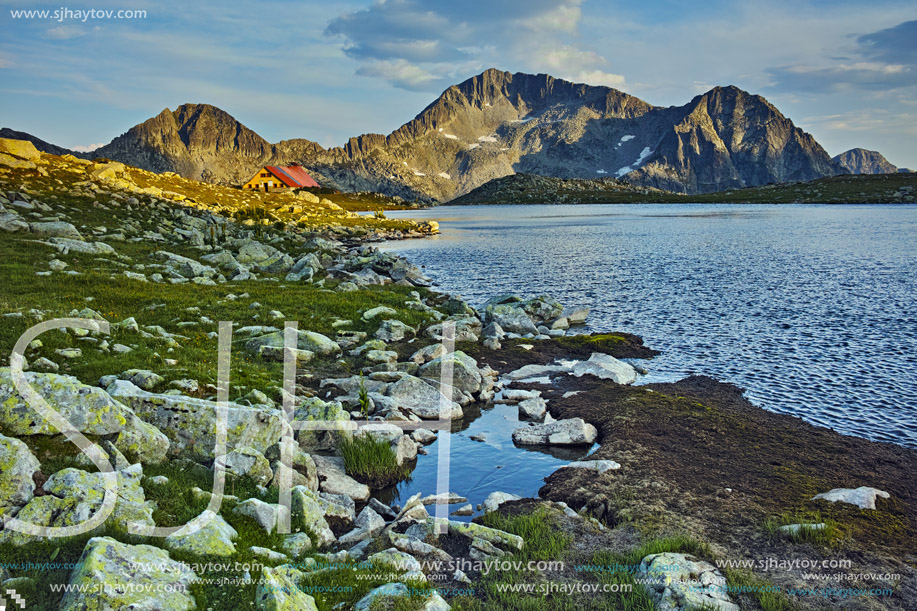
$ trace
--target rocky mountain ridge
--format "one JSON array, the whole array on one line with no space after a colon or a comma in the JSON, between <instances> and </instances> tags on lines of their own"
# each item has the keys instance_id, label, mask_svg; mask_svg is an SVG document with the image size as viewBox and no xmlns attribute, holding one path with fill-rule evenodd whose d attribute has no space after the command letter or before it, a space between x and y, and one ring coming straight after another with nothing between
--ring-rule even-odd
<instances>
[{"instance_id":1,"label":"rocky mountain ridge","mask_svg":"<svg viewBox=\"0 0 917 611\"><path fill-rule=\"evenodd\" d=\"M840 165L853 174L893 174L897 172L899 168L892 164L879 152L860 148L855 148L844 152L834 157L833 160Z\"/></svg>"},{"instance_id":2,"label":"rocky mountain ridge","mask_svg":"<svg viewBox=\"0 0 917 611\"><path fill-rule=\"evenodd\" d=\"M390 134L365 134L350 139L343 146L327 149L307 139L291 139L272 144L222 110L208 104L186 104L173 111L167 109L91 153L154 171L174 171L186 177L223 184L240 184L264 164L303 163L321 182L349 190L374 190L411 199L447 201L467 193L493 179L521 172L563 178L626 177L630 183L686 193L700 193L779 182L804 181L848 172L808 134L800 129L765 99L733 87L717 87L681 107L657 107L615 89L572 83L546 75L514 74L491 69L448 89L414 118Z\"/></svg>"}]
</instances>

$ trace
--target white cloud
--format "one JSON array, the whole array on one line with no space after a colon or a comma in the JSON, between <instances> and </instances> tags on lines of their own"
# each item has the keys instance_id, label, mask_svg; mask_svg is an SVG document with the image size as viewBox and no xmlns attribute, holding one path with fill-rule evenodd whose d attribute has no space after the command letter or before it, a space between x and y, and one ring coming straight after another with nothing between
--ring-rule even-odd
<instances>
[{"instance_id":1,"label":"white cloud","mask_svg":"<svg viewBox=\"0 0 917 611\"><path fill-rule=\"evenodd\" d=\"M72 150L79 152L90 152L95 150L105 145L107 143L94 143L96 144L84 145L79 145L72 147Z\"/></svg>"},{"instance_id":2,"label":"white cloud","mask_svg":"<svg viewBox=\"0 0 917 611\"><path fill-rule=\"evenodd\" d=\"M375 2L365 9L347 13L331 21L325 33L342 38L342 49L347 56L360 62L356 74L382 78L403 89L438 91L487 67L549 73L556 77L612 86L622 86L624 77L606 70L608 62L601 54L583 45L579 31L582 21L582 0L472 0L460 4L442 0L387 0Z\"/></svg>"},{"instance_id":3,"label":"white cloud","mask_svg":"<svg viewBox=\"0 0 917 611\"><path fill-rule=\"evenodd\" d=\"M63 25L48 29L45 33L45 37L54 40L67 40L84 36L84 35L88 34L88 30L80 26L70 25Z\"/></svg>"}]
</instances>

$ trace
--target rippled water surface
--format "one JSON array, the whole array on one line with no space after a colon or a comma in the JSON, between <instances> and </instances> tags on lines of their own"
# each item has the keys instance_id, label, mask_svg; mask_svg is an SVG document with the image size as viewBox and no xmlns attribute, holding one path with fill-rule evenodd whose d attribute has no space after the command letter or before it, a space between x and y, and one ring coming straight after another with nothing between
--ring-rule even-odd
<instances>
[{"instance_id":1,"label":"rippled water surface","mask_svg":"<svg viewBox=\"0 0 917 611\"><path fill-rule=\"evenodd\" d=\"M430 239L386 243L383 247L424 265L443 291L460 294L477 306L495 293L552 294L566 305L591 307L588 331L620 330L635 333L663 354L647 364L651 372L643 381L670 381L698 372L741 385L755 404L849 434L917 447L917 313L914 306L917 293L917 206L798 206L684 205L483 206L446 207L388 214L393 217L438 219L443 235Z\"/></svg>"}]
</instances>

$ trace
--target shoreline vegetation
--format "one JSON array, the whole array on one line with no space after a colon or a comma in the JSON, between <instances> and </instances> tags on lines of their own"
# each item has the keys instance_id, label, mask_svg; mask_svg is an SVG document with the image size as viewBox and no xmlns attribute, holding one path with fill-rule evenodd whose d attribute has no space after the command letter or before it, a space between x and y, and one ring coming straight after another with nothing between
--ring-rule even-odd
<instances>
[{"instance_id":1,"label":"shoreline vegetation","mask_svg":"<svg viewBox=\"0 0 917 611\"><path fill-rule=\"evenodd\" d=\"M8 358L19 335L40 321L64 317L103 319L112 324L108 335L76 329L46 332L25 353L27 378L47 400L103 451L118 472L120 489L114 513L94 532L70 538L40 538L0 528L0 586L17 590L32 609L258 609L537 610L546 609L912 609L917 597L917 450L846 436L749 404L738 387L698 375L670 384L631 385L657 352L635 335L616 331L588 336L575 333L588 314L547 297L496 296L480 309L432 289L432 281L410 262L370 247L369 241L431 235L438 226L354 213L362 203L328 194L253 194L124 166L40 153L24 143L0 140L0 349L0 515L56 527L80 523L100 508L104 487L95 466L29 407L12 387ZM417 425L439 416L438 379L447 362L454 372L450 414L455 419L498 401L515 404L532 422L513 433L514 442L598 446L587 458L549 474L537 498L522 499L495 489L478 511L450 497L452 515L476 515L471 523L451 518L442 534L434 527L435 489L388 507L370 494L407 476L438 434ZM290 474L280 460L284 321L298 321L294 410L296 420L376 420L359 431L298 431ZM233 321L228 454L213 456L218 321ZM127 523L179 527L207 509L217 461L227 469L226 496L216 519L193 535L156 538L127 533ZM278 533L279 480L292 479L291 534ZM447 356L440 342L445 320L456 323L456 353Z\"/></svg>"},{"instance_id":2,"label":"shoreline vegetation","mask_svg":"<svg viewBox=\"0 0 917 611\"><path fill-rule=\"evenodd\" d=\"M625 180L607 177L592 179L558 178L526 174L516 174L496 179L442 205L582 204L647 203L700 203L833 204L883 204L914 203L917 195L917 173L898 173L897 174L841 175L804 182L772 184L758 187L740 188L701 194L684 194L630 184Z\"/></svg>"}]
</instances>

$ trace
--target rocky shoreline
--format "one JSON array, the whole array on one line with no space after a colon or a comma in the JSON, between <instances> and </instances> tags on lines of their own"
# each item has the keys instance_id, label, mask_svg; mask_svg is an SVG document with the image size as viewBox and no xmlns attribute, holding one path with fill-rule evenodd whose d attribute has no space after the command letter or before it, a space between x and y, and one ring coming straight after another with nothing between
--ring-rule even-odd
<instances>
[{"instance_id":1,"label":"rocky shoreline","mask_svg":"<svg viewBox=\"0 0 917 611\"><path fill-rule=\"evenodd\" d=\"M433 292L422 268L365 244L383 237L421 237L437 228L350 215L320 202L307 202L294 214L313 215L314 223L248 218L224 203L211 204L147 183L172 178L7 147L15 163L0 173L0 227L5 235L4 352L28 325L62 316L112 321L111 335L77 329L46 333L25 352L26 378L78 431L97 444L115 472L120 489L113 514L93 532L62 540L0 529L0 585L24 593L32 608L235 609L241 604L261 609L326 609L653 608L908 608L916 598L917 498L911 482L917 451L839 435L753 406L732 386L701 377L645 387L632 385L655 352L631 334L576 335L588 313L545 297L494 296L479 312L458 297ZM438 502L457 517L477 513L462 497L429 492L392 507L375 499L382 460L387 474L406 472L437 438L440 413L455 421L496 401L514 405L525 422L511 436L516 446L599 446L584 460L573 461L547 478L537 500L493 490L472 522L432 517ZM102 507L106 482L95 465L37 415L14 388L9 367L0 368L0 516L53 528L80 524ZM899 575L883 597L785 594L808 585L796 568L740 571L713 565L719 560L778 558L852 559L849 572ZM337 422L339 430L300 430L284 465L283 321L297 320L293 420ZM235 320L226 453L215 454L217 320ZM176 527L208 511L215 469L226 469L227 487L219 508L200 531L158 538L132 532L131 528ZM873 488L871 509L813 498L834 488ZM488 567L511 561L565 561L551 570L492 572ZM824 523L823 538L785 537L779 527ZM290 534L279 533L284 516L278 485L291 483ZM455 325L455 352L447 353L442 342L445 322ZM529 581L546 592L523 596L505 589ZM780 598L735 589L780 586ZM441 372L452 372L451 396L440 397ZM631 593L619 593L637 577L651 580ZM615 586L608 597L589 593L587 586ZM125 584L158 586L157 594L134 591ZM80 587L64 595L50 587L61 582ZM633 570L592 570L615 561ZM246 569L213 568L221 559ZM888 580L866 579L868 587L883 588ZM45 558L62 566L35 569Z\"/></svg>"}]
</instances>

